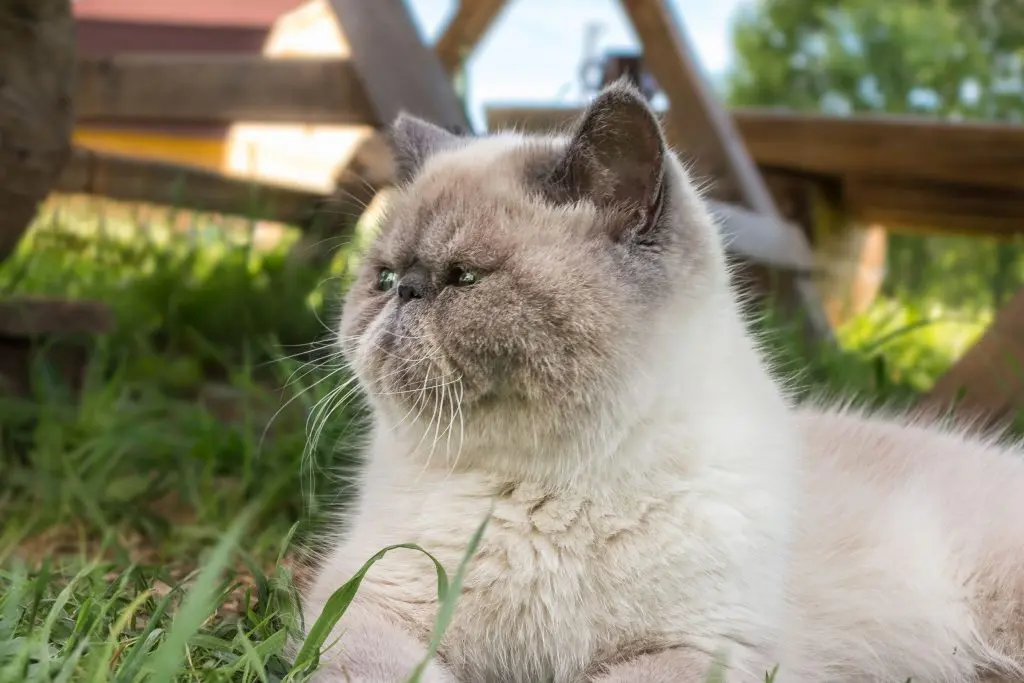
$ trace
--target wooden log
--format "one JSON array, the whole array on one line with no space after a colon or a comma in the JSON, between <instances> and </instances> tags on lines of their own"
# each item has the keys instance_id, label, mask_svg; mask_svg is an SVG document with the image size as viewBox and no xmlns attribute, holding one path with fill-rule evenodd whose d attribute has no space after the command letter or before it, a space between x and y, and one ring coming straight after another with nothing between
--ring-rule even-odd
<instances>
[{"instance_id":1,"label":"wooden log","mask_svg":"<svg viewBox=\"0 0 1024 683\"><path fill-rule=\"evenodd\" d=\"M242 178L234 178L201 168L98 152L76 148L55 189L60 192L94 194L125 201L147 202L293 224L299 224L309 220L323 200L323 195L299 189L253 182Z\"/></svg>"},{"instance_id":2,"label":"wooden log","mask_svg":"<svg viewBox=\"0 0 1024 683\"><path fill-rule=\"evenodd\" d=\"M209 55L130 55L79 59L75 105L79 120L102 119L232 122L238 120L376 125L378 121L352 64L345 59L267 59L262 57Z\"/></svg>"},{"instance_id":3,"label":"wooden log","mask_svg":"<svg viewBox=\"0 0 1024 683\"><path fill-rule=\"evenodd\" d=\"M998 313L992 324L981 337L936 383L920 402L919 407L925 414L943 413L952 409L959 418L984 424L1001 422L1008 418L1017 410L1024 408L1024 290L1020 290Z\"/></svg>"},{"instance_id":4,"label":"wooden log","mask_svg":"<svg viewBox=\"0 0 1024 683\"><path fill-rule=\"evenodd\" d=\"M464 61L493 25L503 10L510 4L508 0L460 0L457 11L448 23L444 31L435 43L434 50L447 74L451 77L462 67Z\"/></svg>"}]
</instances>

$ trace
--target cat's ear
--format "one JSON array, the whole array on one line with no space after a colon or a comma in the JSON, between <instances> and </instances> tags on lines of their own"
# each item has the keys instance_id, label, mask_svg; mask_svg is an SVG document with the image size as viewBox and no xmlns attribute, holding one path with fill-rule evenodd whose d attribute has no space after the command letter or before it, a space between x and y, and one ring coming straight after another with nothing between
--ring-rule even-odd
<instances>
[{"instance_id":1,"label":"cat's ear","mask_svg":"<svg viewBox=\"0 0 1024 683\"><path fill-rule=\"evenodd\" d=\"M627 81L621 80L609 86L596 97L583 114L571 137L565 153L549 177L549 182L554 183L561 198L573 201L588 199L603 208L620 212L624 219L616 223L620 232L625 230L642 231L648 229L657 221L662 198L667 150L659 121L640 92Z\"/></svg>"},{"instance_id":2,"label":"cat's ear","mask_svg":"<svg viewBox=\"0 0 1024 683\"><path fill-rule=\"evenodd\" d=\"M442 150L451 147L460 139L458 135L420 118L403 112L398 115L390 127L389 136L392 149L395 159L397 179L399 183L405 183L417 174L429 157Z\"/></svg>"}]
</instances>

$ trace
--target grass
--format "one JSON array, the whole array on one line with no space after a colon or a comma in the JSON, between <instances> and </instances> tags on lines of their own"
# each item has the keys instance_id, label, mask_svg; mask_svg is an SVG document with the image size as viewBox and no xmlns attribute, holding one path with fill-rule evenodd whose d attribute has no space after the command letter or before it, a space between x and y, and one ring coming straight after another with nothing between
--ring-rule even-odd
<instances>
[{"instance_id":1,"label":"grass","mask_svg":"<svg viewBox=\"0 0 1024 683\"><path fill-rule=\"evenodd\" d=\"M110 335L89 343L87 374L79 397L72 395L44 361L36 364L32 397L0 399L0 681L301 681L307 679L332 622L341 615L375 557L339 592L303 647L289 648L300 627L296 593L307 570L302 550L314 543L316 529L349 493L343 480L329 475L355 463L354 439L364 416L357 401L328 414L322 402L345 377L324 346L353 255L345 248L320 269L300 265L287 256L297 235L285 228L269 244L261 227L193 215L140 211L102 204L62 201L47 206L19 254L0 266L0 294L37 293L101 299L113 306L119 325ZM842 330L842 349L812 354L769 317L761 323L784 371L797 374L806 393L854 393L873 404L910 402L982 330L984 315L962 320L927 303L884 300ZM439 636L451 614L463 567L450 577L438 566L440 610L435 632Z\"/></svg>"}]
</instances>

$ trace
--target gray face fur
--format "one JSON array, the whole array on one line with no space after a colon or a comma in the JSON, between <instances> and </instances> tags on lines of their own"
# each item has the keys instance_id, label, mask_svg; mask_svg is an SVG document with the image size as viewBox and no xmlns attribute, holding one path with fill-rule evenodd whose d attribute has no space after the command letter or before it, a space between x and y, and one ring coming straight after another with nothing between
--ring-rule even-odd
<instances>
[{"instance_id":1,"label":"gray face fur","mask_svg":"<svg viewBox=\"0 0 1024 683\"><path fill-rule=\"evenodd\" d=\"M466 139L409 116L398 117L392 132L401 183L347 298L340 330L348 358L377 408L397 421L410 413L431 417L431 405L460 406L466 430L498 434L527 428L533 438L555 435L587 413L600 413L602 400L613 395L630 374L631 363L644 354L648 332L664 312L684 310L679 301L699 298L717 267L713 230L680 164L667 151L658 122L640 95L628 85L615 84L596 98L568 137L504 135Z\"/></svg>"}]
</instances>

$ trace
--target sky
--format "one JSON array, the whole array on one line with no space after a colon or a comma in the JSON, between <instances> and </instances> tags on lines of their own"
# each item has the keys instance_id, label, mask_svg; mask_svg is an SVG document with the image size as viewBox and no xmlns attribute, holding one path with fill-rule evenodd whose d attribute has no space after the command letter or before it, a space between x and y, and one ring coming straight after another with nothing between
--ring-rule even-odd
<instances>
[{"instance_id":1,"label":"sky","mask_svg":"<svg viewBox=\"0 0 1024 683\"><path fill-rule=\"evenodd\" d=\"M478 46L469 63L469 113L478 127L483 123L482 112L484 104L532 104L580 102L578 70L584 54L585 26L592 21L603 25L597 41L598 55L609 49L637 48L638 43L617 0L510 0L510 4L486 37ZM698 59L711 78L720 77L731 63L730 21L736 9L752 0L669 0L676 14L684 20L687 33L697 52ZM456 0L408 0L427 41L433 41L456 5Z\"/></svg>"}]
</instances>

